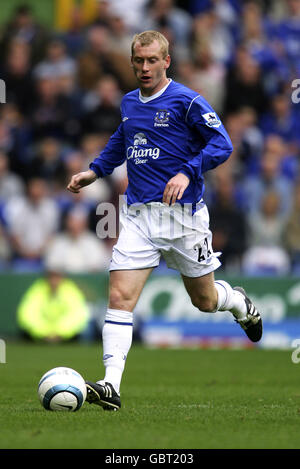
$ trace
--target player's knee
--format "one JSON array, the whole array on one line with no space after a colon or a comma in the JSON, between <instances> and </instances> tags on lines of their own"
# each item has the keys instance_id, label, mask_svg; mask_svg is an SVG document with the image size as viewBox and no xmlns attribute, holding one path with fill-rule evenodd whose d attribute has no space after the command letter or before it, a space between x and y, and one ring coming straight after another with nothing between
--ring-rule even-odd
<instances>
[{"instance_id":1,"label":"player's knee","mask_svg":"<svg viewBox=\"0 0 300 469\"><path fill-rule=\"evenodd\" d=\"M109 307L113 309L123 310L127 311L131 311L131 307L132 299L128 292L127 291L120 288L112 288L110 292L109 299Z\"/></svg>"},{"instance_id":2,"label":"player's knee","mask_svg":"<svg viewBox=\"0 0 300 469\"><path fill-rule=\"evenodd\" d=\"M198 296L193 298L192 299L192 304L201 311L206 312L214 312L216 309L217 305L217 301L214 297L204 296Z\"/></svg>"}]
</instances>

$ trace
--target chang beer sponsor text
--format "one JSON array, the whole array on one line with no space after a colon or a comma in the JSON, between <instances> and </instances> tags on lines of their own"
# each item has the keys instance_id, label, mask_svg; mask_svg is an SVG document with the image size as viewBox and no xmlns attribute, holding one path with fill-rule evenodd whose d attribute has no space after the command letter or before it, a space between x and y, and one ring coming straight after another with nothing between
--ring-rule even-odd
<instances>
[{"instance_id":1,"label":"chang beer sponsor text","mask_svg":"<svg viewBox=\"0 0 300 469\"><path fill-rule=\"evenodd\" d=\"M149 158L156 159L160 156L160 149L157 147L149 147L147 138L144 133L141 132L134 135L133 145L127 148L127 160L134 159L134 164L142 164L147 163Z\"/></svg>"}]
</instances>

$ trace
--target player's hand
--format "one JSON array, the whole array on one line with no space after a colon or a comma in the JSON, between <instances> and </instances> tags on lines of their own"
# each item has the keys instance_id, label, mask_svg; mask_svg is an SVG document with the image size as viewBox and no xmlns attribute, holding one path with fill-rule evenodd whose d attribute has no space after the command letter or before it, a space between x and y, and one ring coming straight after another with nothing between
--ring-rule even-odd
<instances>
[{"instance_id":1,"label":"player's hand","mask_svg":"<svg viewBox=\"0 0 300 469\"><path fill-rule=\"evenodd\" d=\"M166 185L165 188L163 196L163 203L167 204L168 205L174 205L176 202L176 200L180 200L185 190L188 186L190 181L188 177L184 174L182 173L178 173L178 174L170 179Z\"/></svg>"},{"instance_id":2,"label":"player's hand","mask_svg":"<svg viewBox=\"0 0 300 469\"><path fill-rule=\"evenodd\" d=\"M75 193L79 193L81 188L86 186L90 184L96 180L97 179L97 175L92 170L88 170L84 172L81 172L73 176L72 177L67 187L67 189L71 192Z\"/></svg>"}]
</instances>

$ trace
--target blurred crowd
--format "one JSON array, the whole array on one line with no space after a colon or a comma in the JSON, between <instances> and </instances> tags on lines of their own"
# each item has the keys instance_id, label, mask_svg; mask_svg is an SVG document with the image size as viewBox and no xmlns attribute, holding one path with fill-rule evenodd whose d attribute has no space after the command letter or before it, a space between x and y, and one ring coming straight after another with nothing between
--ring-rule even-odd
<instances>
[{"instance_id":1,"label":"blurred crowd","mask_svg":"<svg viewBox=\"0 0 300 469\"><path fill-rule=\"evenodd\" d=\"M100 239L95 232L99 218L95 210L100 202L111 202L118 208L119 194L124 192L127 182L125 165L115 171L112 176L97 182L75 195L67 192L66 187L71 175L87 169L120 123L119 105L123 95L137 86L130 64L130 46L133 34L148 29L158 29L169 38L172 61L169 76L202 94L220 115L233 142L234 150L230 159L216 170L206 174L206 200L210 211L215 251L222 251L223 270L229 273L276 275L300 272L300 105L296 89L292 87L293 81L300 77L300 0L264 0L259 1L217 0L176 1L172 0L98 0L97 15L91 23L85 25L79 5L74 8L69 29L65 31L51 30L38 22L34 10L25 5L19 6L8 23L2 26L0 37L0 77L6 83L6 104L0 104L0 269L20 272L60 269L71 273L101 271L108 266L113 239Z\"/></svg>"}]
</instances>

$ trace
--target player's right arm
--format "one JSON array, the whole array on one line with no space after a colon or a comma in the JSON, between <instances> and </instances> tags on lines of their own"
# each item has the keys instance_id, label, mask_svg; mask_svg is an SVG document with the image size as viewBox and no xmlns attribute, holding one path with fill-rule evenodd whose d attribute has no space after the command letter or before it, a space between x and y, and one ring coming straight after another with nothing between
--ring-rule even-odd
<instances>
[{"instance_id":1,"label":"player's right arm","mask_svg":"<svg viewBox=\"0 0 300 469\"><path fill-rule=\"evenodd\" d=\"M123 123L121 123L117 130L110 138L107 144L98 157L97 156L90 165L88 170L77 174L72 177L67 187L68 190L74 193L80 192L80 189L94 182L97 178L106 176L112 173L114 169L122 164L126 160L126 155L123 128Z\"/></svg>"},{"instance_id":2,"label":"player's right arm","mask_svg":"<svg viewBox=\"0 0 300 469\"><path fill-rule=\"evenodd\" d=\"M97 176L95 172L89 169L89 170L73 175L67 187L67 189L71 192L75 193L79 193L81 188L86 186L90 184L96 180Z\"/></svg>"}]
</instances>

